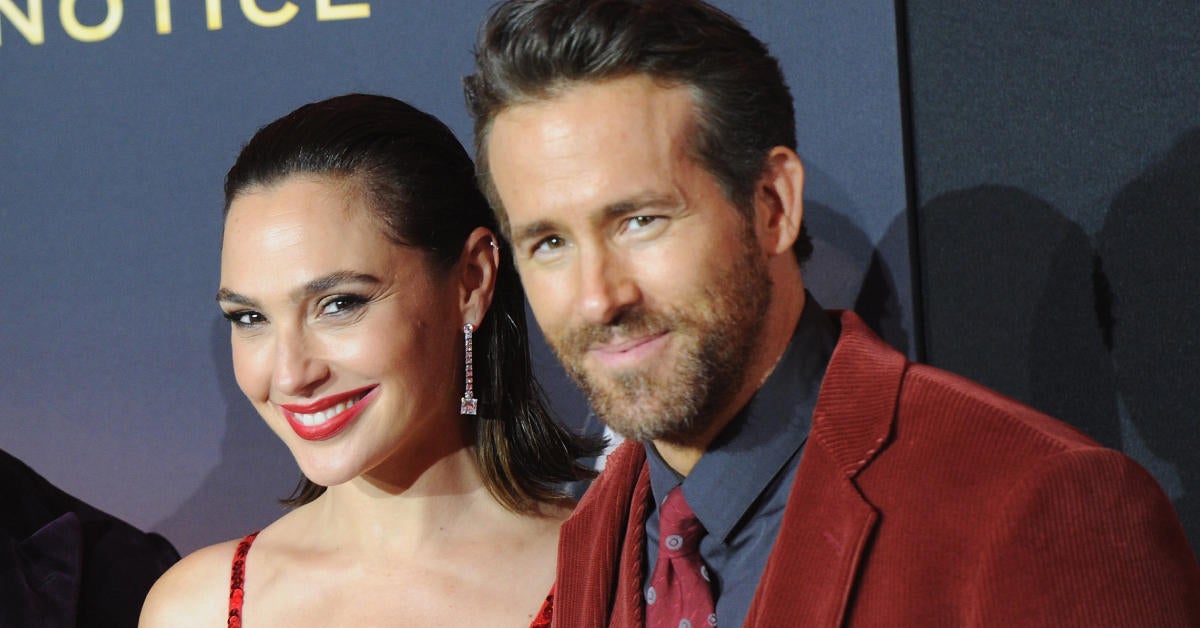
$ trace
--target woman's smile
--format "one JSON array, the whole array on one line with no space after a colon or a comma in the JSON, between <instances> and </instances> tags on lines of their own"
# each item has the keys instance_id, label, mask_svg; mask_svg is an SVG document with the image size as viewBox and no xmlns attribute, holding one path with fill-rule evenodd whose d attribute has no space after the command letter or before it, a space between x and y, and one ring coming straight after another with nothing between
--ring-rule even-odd
<instances>
[{"instance_id":1,"label":"woman's smile","mask_svg":"<svg viewBox=\"0 0 1200 628\"><path fill-rule=\"evenodd\" d=\"M332 437L349 425L374 398L379 385L373 385L325 397L310 404L278 404L283 415L295 432L304 440L322 440Z\"/></svg>"}]
</instances>

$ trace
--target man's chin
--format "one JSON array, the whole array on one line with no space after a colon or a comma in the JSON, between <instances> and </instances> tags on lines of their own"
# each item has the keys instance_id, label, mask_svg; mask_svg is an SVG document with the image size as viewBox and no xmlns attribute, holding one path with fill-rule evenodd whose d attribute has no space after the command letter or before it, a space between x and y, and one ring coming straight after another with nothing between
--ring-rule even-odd
<instances>
[{"instance_id":1,"label":"man's chin","mask_svg":"<svg viewBox=\"0 0 1200 628\"><path fill-rule=\"evenodd\" d=\"M627 439L639 441L652 441L686 439L695 431L697 408L696 400L693 396L700 389L696 384L683 381L676 377L656 376L646 369L626 369L615 372L606 372L594 367L581 371L569 368L568 370L589 400L597 416L604 424Z\"/></svg>"},{"instance_id":2,"label":"man's chin","mask_svg":"<svg viewBox=\"0 0 1200 628\"><path fill-rule=\"evenodd\" d=\"M649 442L679 444L685 444L693 442L700 431L694 424L680 425L666 425L647 422L629 421L630 422L617 421L604 423L627 440L645 443Z\"/></svg>"},{"instance_id":3,"label":"man's chin","mask_svg":"<svg viewBox=\"0 0 1200 628\"><path fill-rule=\"evenodd\" d=\"M687 440L692 433L696 431L695 418L692 413L676 404L651 404L623 399L619 401L608 399L601 399L589 394L595 412L600 421L625 438L641 442L652 441L662 441L671 442Z\"/></svg>"}]
</instances>

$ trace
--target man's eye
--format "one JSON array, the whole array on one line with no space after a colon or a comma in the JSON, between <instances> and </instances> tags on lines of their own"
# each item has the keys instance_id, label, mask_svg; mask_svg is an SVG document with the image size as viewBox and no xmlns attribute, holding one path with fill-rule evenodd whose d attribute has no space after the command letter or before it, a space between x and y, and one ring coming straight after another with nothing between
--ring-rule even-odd
<instances>
[{"instance_id":1,"label":"man's eye","mask_svg":"<svg viewBox=\"0 0 1200 628\"><path fill-rule=\"evenodd\" d=\"M656 216L637 216L629 219L628 224L630 228L636 230L645 228L651 226L660 219Z\"/></svg>"},{"instance_id":2,"label":"man's eye","mask_svg":"<svg viewBox=\"0 0 1200 628\"><path fill-rule=\"evenodd\" d=\"M265 317L261 314L257 312L249 310L236 310L238 311L224 312L223 317L236 327L251 327L259 325L266 321Z\"/></svg>"},{"instance_id":3,"label":"man's eye","mask_svg":"<svg viewBox=\"0 0 1200 628\"><path fill-rule=\"evenodd\" d=\"M625 235L640 240L651 239L662 233L670 222L665 217L652 215L641 215L627 218L624 222L622 229Z\"/></svg>"},{"instance_id":4,"label":"man's eye","mask_svg":"<svg viewBox=\"0 0 1200 628\"><path fill-rule=\"evenodd\" d=\"M567 245L567 241L560 236L555 235L546 237L540 240L534 245L533 252L535 256L551 254L558 250L563 248Z\"/></svg>"},{"instance_id":5,"label":"man's eye","mask_svg":"<svg viewBox=\"0 0 1200 628\"><path fill-rule=\"evenodd\" d=\"M320 312L323 315L333 315L340 314L352 311L362 306L366 301L364 298L352 295L339 295L328 299L321 305Z\"/></svg>"}]
</instances>

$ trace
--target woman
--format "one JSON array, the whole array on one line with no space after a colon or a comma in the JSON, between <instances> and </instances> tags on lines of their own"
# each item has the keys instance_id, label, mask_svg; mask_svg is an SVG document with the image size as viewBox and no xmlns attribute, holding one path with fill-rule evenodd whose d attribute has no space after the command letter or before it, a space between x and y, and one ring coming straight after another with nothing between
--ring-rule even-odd
<instances>
[{"instance_id":1,"label":"woman","mask_svg":"<svg viewBox=\"0 0 1200 628\"><path fill-rule=\"evenodd\" d=\"M226 211L218 301L231 328L234 371L240 388L292 453L305 477L288 504L296 507L256 535L198 550L165 574L147 597L141 626L277 626L529 626L552 586L558 530L572 505L555 489L560 483L590 475L575 459L596 454L597 444L571 436L550 420L531 375L521 290L509 253L499 242L493 214L474 184L472 162L450 131L436 119L396 100L377 96L349 95L307 105L258 131L225 178Z\"/></svg>"}]
</instances>

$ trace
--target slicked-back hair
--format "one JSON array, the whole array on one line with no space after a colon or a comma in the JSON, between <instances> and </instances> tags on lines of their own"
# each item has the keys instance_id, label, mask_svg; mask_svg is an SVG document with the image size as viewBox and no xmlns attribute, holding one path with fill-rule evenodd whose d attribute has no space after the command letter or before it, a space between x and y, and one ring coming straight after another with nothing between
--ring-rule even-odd
<instances>
[{"instance_id":1,"label":"slicked-back hair","mask_svg":"<svg viewBox=\"0 0 1200 628\"><path fill-rule=\"evenodd\" d=\"M469 234L479 226L499 232L495 217L476 185L472 160L450 130L436 118L398 100L376 95L351 94L305 105L260 129L243 149L225 179L225 214L239 194L276 184L293 175L327 176L351 185L367 199L367 205L391 242L423 250L435 273L447 273L457 263ZM508 248L502 246L492 304L475 333L475 391L480 401L475 428L476 459L486 486L499 502L514 512L533 512L539 503L560 499L562 483L593 477L595 472L576 461L599 454L600 441L571 434L551 419L531 368L522 289ZM313 500L326 489L304 478L284 504L298 506Z\"/></svg>"},{"instance_id":2,"label":"slicked-back hair","mask_svg":"<svg viewBox=\"0 0 1200 628\"><path fill-rule=\"evenodd\" d=\"M498 5L480 29L475 49L476 73L464 79L466 99L474 119L478 179L508 236L507 216L490 174L487 145L494 118L509 107L552 99L580 82L597 82L641 74L669 86L686 86L695 102L696 130L690 148L694 159L716 179L728 200L752 219L755 188L764 173L769 150L780 145L796 150L793 100L778 63L765 46L730 15L699 0L509 0ZM806 261L813 247L803 228L793 247L798 262Z\"/></svg>"}]
</instances>

